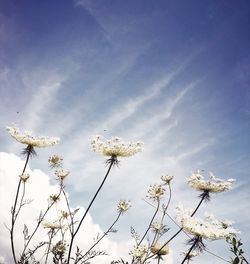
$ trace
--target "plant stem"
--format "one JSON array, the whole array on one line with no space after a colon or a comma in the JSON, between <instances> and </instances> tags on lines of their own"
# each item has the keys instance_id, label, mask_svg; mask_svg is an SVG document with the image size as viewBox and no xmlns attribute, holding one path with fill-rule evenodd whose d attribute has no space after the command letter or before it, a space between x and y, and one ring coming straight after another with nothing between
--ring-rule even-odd
<instances>
[{"instance_id":1,"label":"plant stem","mask_svg":"<svg viewBox=\"0 0 250 264\"><path fill-rule=\"evenodd\" d=\"M20 211L19 209L16 214L16 208L19 194L22 180L20 177L18 184L15 199L14 206L13 204L12 211L11 228L10 230L11 242L12 255L14 260L15 264L17 264L16 255L15 256L14 238L14 228L17 217ZM32 151L32 148L28 146L27 148L28 150L26 159L24 167L21 175L23 175L25 171Z\"/></svg>"},{"instance_id":2,"label":"plant stem","mask_svg":"<svg viewBox=\"0 0 250 264\"><path fill-rule=\"evenodd\" d=\"M53 230L49 231L51 232L51 235L49 235L49 240L48 247L46 255L45 264L47 264L48 257L50 249L51 244L54 231Z\"/></svg>"},{"instance_id":3,"label":"plant stem","mask_svg":"<svg viewBox=\"0 0 250 264\"><path fill-rule=\"evenodd\" d=\"M205 199L207 198L207 193L202 193L204 194L200 197L202 197L200 201L191 215L191 217L195 214L204 200ZM164 247L165 246L179 234L183 229L182 227L166 242L165 242L159 250L160 253L160 249L161 251ZM155 255L152 255L148 257L148 259L147 257L143 263L145 263L145 261L153 257Z\"/></svg>"},{"instance_id":4,"label":"plant stem","mask_svg":"<svg viewBox=\"0 0 250 264\"><path fill-rule=\"evenodd\" d=\"M155 217L159 209L160 203L159 197L157 200L157 206L154 214L153 217L152 217L147 229L140 241L139 240L138 246L141 244L148 232Z\"/></svg>"},{"instance_id":5,"label":"plant stem","mask_svg":"<svg viewBox=\"0 0 250 264\"><path fill-rule=\"evenodd\" d=\"M73 244L74 240L74 239L80 228L82 224L82 223L86 216L88 212L96 198L98 194L105 182L107 178L112 167L116 160L116 157L111 157L109 165L109 167L105 176L102 182L96 192L87 208L83 216L80 221L78 226L74 233L72 234L69 249L67 261L67 264L71 263L70 262L70 258Z\"/></svg>"},{"instance_id":6,"label":"plant stem","mask_svg":"<svg viewBox=\"0 0 250 264\"><path fill-rule=\"evenodd\" d=\"M120 211L116 219L115 220L105 233L90 247L92 248L89 248L87 252L83 255L83 259L98 243L112 230L113 227L116 223L120 217L121 216L121 212Z\"/></svg>"},{"instance_id":7,"label":"plant stem","mask_svg":"<svg viewBox=\"0 0 250 264\"><path fill-rule=\"evenodd\" d=\"M185 259L188 259L190 254L196 245L199 239L200 238L196 238L194 241L193 245L191 246L188 252L185 256L182 262L180 263L183 264L185 264L183 263L187 260Z\"/></svg>"}]
</instances>

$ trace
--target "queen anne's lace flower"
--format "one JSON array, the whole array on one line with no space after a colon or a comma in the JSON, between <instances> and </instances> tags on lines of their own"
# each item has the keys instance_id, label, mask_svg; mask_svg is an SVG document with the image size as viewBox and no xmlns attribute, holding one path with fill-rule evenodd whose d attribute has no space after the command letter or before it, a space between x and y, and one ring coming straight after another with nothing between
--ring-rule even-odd
<instances>
[{"instance_id":1,"label":"queen anne's lace flower","mask_svg":"<svg viewBox=\"0 0 250 264\"><path fill-rule=\"evenodd\" d=\"M134 260L139 261L139 263L143 262L141 261L145 259L147 252L147 247L144 245L140 245L138 246L134 246L134 247L129 253L133 258Z\"/></svg>"},{"instance_id":2,"label":"queen anne's lace flower","mask_svg":"<svg viewBox=\"0 0 250 264\"><path fill-rule=\"evenodd\" d=\"M70 172L63 169L60 169L55 171L55 175L57 176L59 180L63 181L69 174Z\"/></svg>"},{"instance_id":3,"label":"queen anne's lace flower","mask_svg":"<svg viewBox=\"0 0 250 264\"><path fill-rule=\"evenodd\" d=\"M56 222L44 222L43 225L43 227L49 229L53 230L58 229L62 229L62 228L61 224L60 224Z\"/></svg>"},{"instance_id":4,"label":"queen anne's lace flower","mask_svg":"<svg viewBox=\"0 0 250 264\"><path fill-rule=\"evenodd\" d=\"M166 226L161 223L155 222L153 223L152 223L150 227L151 227L152 231L156 233L161 233L165 227Z\"/></svg>"},{"instance_id":5,"label":"queen anne's lace flower","mask_svg":"<svg viewBox=\"0 0 250 264\"><path fill-rule=\"evenodd\" d=\"M151 199L156 200L160 199L164 194L165 190L162 186L163 185L152 185L148 191L148 193L147 197Z\"/></svg>"},{"instance_id":6,"label":"queen anne's lace flower","mask_svg":"<svg viewBox=\"0 0 250 264\"><path fill-rule=\"evenodd\" d=\"M131 142L127 143L123 142L121 138L117 137L113 137L109 140L103 141L101 136L95 136L91 143L94 151L101 154L105 156L114 157L129 157L134 155L142 150L143 143L139 141L137 142Z\"/></svg>"},{"instance_id":7,"label":"queen anne's lace flower","mask_svg":"<svg viewBox=\"0 0 250 264\"><path fill-rule=\"evenodd\" d=\"M131 206L128 201L124 200L120 200L117 206L117 210L122 213L127 211Z\"/></svg>"},{"instance_id":8,"label":"queen anne's lace flower","mask_svg":"<svg viewBox=\"0 0 250 264\"><path fill-rule=\"evenodd\" d=\"M194 189L202 192L206 192L217 193L229 190L231 188L232 184L235 180L233 179L224 180L217 178L211 173L210 174L209 180L204 180L203 174L202 176L199 171L197 173L193 173L188 180L188 184Z\"/></svg>"},{"instance_id":9,"label":"queen anne's lace flower","mask_svg":"<svg viewBox=\"0 0 250 264\"><path fill-rule=\"evenodd\" d=\"M41 148L45 147L52 146L59 143L60 139L57 137L48 137L44 136L36 137L32 136L30 132L20 132L19 128L15 127L7 127L7 129L10 135L19 142L23 144L29 145L29 146Z\"/></svg>"},{"instance_id":10,"label":"queen anne's lace flower","mask_svg":"<svg viewBox=\"0 0 250 264\"><path fill-rule=\"evenodd\" d=\"M166 184L170 184L171 180L172 182L173 176L167 175L163 175L165 176L161 176L161 180Z\"/></svg>"},{"instance_id":11,"label":"queen anne's lace flower","mask_svg":"<svg viewBox=\"0 0 250 264\"><path fill-rule=\"evenodd\" d=\"M199 236L206 239L211 240L225 239L231 235L235 235L239 232L234 229L231 224L231 222L227 221L227 225L225 225L225 221L220 221L215 218L213 214L206 215L204 219L191 217L191 214L192 210L190 209L184 209L182 205L180 203L177 207L177 211L176 218L177 220L185 231L195 236Z\"/></svg>"},{"instance_id":12,"label":"queen anne's lace flower","mask_svg":"<svg viewBox=\"0 0 250 264\"><path fill-rule=\"evenodd\" d=\"M19 176L23 183L24 181L24 183L29 179L30 175L27 173L25 173Z\"/></svg>"},{"instance_id":13,"label":"queen anne's lace flower","mask_svg":"<svg viewBox=\"0 0 250 264\"><path fill-rule=\"evenodd\" d=\"M151 252L154 254L159 255L157 256L165 255L169 254L169 246L167 244L165 245L158 242L156 244L151 247Z\"/></svg>"},{"instance_id":14,"label":"queen anne's lace flower","mask_svg":"<svg viewBox=\"0 0 250 264\"><path fill-rule=\"evenodd\" d=\"M50 165L50 166L54 168L55 167L60 167L62 163L63 158L62 158L58 155L53 155L49 157L48 161Z\"/></svg>"}]
</instances>

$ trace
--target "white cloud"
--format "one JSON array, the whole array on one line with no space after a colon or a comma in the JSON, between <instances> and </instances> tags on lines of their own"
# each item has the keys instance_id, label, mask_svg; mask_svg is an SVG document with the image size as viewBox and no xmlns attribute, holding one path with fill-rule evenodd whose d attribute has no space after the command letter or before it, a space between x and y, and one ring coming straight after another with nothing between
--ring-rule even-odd
<instances>
[{"instance_id":1,"label":"white cloud","mask_svg":"<svg viewBox=\"0 0 250 264\"><path fill-rule=\"evenodd\" d=\"M1 225L0 230L0 256L4 259L6 264L11 264L11 252L9 238L9 231L3 226L5 225L10 226L10 209L14 200L15 190L18 180L18 176L21 171L25 161L12 154L0 152L0 205L2 212L0 216L0 221ZM30 204L23 207L15 229L15 242L17 252L20 252L23 244L23 239L22 232L24 222L31 231L34 226L34 223L39 215L41 209L47 207L47 197L58 192L58 186L52 184L49 176L40 170L31 170L28 165L27 171L31 176L27 184L26 193L26 198L34 200ZM98 261L99 264L110 263L110 259L117 259L127 255L128 249L131 244L130 240L117 243L106 237L98 248L101 250L107 251L110 255L109 257L101 257L93 262ZM84 224L76 239L76 243L80 247L89 247L95 237L103 232L98 224L94 223L90 215L88 215L84 221ZM42 228L35 237L34 235L34 242L46 240L46 234ZM48 220L56 219L57 214L55 208L45 217ZM57 208L59 211L61 206L65 206L62 201L58 203ZM80 206L79 216L83 213L84 209Z\"/></svg>"}]
</instances>

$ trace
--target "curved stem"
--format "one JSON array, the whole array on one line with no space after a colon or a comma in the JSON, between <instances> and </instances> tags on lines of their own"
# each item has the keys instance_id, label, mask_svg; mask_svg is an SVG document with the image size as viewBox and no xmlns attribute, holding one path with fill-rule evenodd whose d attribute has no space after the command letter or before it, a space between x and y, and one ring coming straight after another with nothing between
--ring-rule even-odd
<instances>
[{"instance_id":1,"label":"curved stem","mask_svg":"<svg viewBox=\"0 0 250 264\"><path fill-rule=\"evenodd\" d=\"M204 200L208 198L207 197L208 194L204 192L200 201L191 215L191 217L195 214L201 205ZM159 250L159 252L171 241L183 230L183 227L182 227L166 242L165 242ZM150 256L146 259L145 260L143 263L147 260L153 257L155 255L152 255Z\"/></svg>"},{"instance_id":2,"label":"curved stem","mask_svg":"<svg viewBox=\"0 0 250 264\"><path fill-rule=\"evenodd\" d=\"M26 250L28 246L36 232L40 225L44 219L46 215L51 208L55 203L55 201L53 201L47 208L43 215L41 216L39 216L38 222L34 230L30 236L28 241L23 250L21 256L24 256ZM61 185L60 190L58 196L59 197L62 191L62 187Z\"/></svg>"},{"instance_id":3,"label":"curved stem","mask_svg":"<svg viewBox=\"0 0 250 264\"><path fill-rule=\"evenodd\" d=\"M49 253L52 240L53 234L53 232L55 231L51 230L51 235L49 235L49 240L48 247L46 255L45 264L47 264L48 258Z\"/></svg>"},{"instance_id":4,"label":"curved stem","mask_svg":"<svg viewBox=\"0 0 250 264\"><path fill-rule=\"evenodd\" d=\"M105 176L102 182L96 192L92 199L83 216L80 221L76 230L72 235L70 244L69 249L67 261L68 264L70 263L70 258L73 244L74 240L74 239L80 228L88 212L96 198L98 194L105 182L113 165L117 161L116 158L117 157L111 157L109 161L109 167Z\"/></svg>"},{"instance_id":5,"label":"curved stem","mask_svg":"<svg viewBox=\"0 0 250 264\"><path fill-rule=\"evenodd\" d=\"M139 240L138 246L141 244L148 232L157 213L159 211L160 201L158 197L157 202L157 206L154 214L153 217L152 217L147 229L140 241Z\"/></svg>"},{"instance_id":6,"label":"curved stem","mask_svg":"<svg viewBox=\"0 0 250 264\"><path fill-rule=\"evenodd\" d=\"M16 214L16 208L19 194L22 180L20 177L18 184L15 199L14 206L13 204L12 211L11 227L10 231L11 241L11 246L12 254L15 264L17 264L16 255L15 256L14 238L14 228L17 217L20 211L19 209ZM33 147L32 146L28 146L27 149L27 155L24 167L21 175L23 175L26 169L30 156L32 152Z\"/></svg>"},{"instance_id":7,"label":"curved stem","mask_svg":"<svg viewBox=\"0 0 250 264\"><path fill-rule=\"evenodd\" d=\"M83 258L99 243L112 229L113 227L116 223L120 217L121 216L121 212L120 211L116 219L115 220L105 233L91 246L83 256Z\"/></svg>"}]
</instances>

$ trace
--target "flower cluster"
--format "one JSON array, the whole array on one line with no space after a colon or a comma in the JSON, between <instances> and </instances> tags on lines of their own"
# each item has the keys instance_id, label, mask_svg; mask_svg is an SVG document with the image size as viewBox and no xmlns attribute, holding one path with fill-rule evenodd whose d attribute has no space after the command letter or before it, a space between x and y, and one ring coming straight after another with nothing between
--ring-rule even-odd
<instances>
[{"instance_id":1,"label":"flower cluster","mask_svg":"<svg viewBox=\"0 0 250 264\"><path fill-rule=\"evenodd\" d=\"M7 127L7 129L10 135L19 142L23 144L29 145L29 146L41 148L45 147L52 146L59 143L60 139L57 137L48 137L44 136L36 137L32 136L30 132L20 132L19 128L15 127Z\"/></svg>"},{"instance_id":2,"label":"flower cluster","mask_svg":"<svg viewBox=\"0 0 250 264\"><path fill-rule=\"evenodd\" d=\"M117 208L118 212L122 213L127 211L131 206L128 201L121 199L123 200L120 200L117 206Z\"/></svg>"},{"instance_id":3,"label":"flower cluster","mask_svg":"<svg viewBox=\"0 0 250 264\"><path fill-rule=\"evenodd\" d=\"M151 227L152 231L155 233L161 233L164 229L165 227L166 226L161 223L155 222L153 223L152 223L150 227Z\"/></svg>"},{"instance_id":4,"label":"flower cluster","mask_svg":"<svg viewBox=\"0 0 250 264\"><path fill-rule=\"evenodd\" d=\"M105 156L114 157L129 157L134 155L142 150L143 143L139 141L137 142L128 142L130 143L123 142L121 138L117 137L113 137L109 140L103 141L101 136L95 136L91 143L94 151L101 154Z\"/></svg>"},{"instance_id":5,"label":"flower cluster","mask_svg":"<svg viewBox=\"0 0 250 264\"><path fill-rule=\"evenodd\" d=\"M204 180L203 174L202 176L199 171L197 173L193 173L188 180L188 184L194 189L199 191L204 192L218 193L229 190L231 188L232 184L235 180L233 179L224 180L217 178L211 173L209 175L209 180Z\"/></svg>"},{"instance_id":6,"label":"flower cluster","mask_svg":"<svg viewBox=\"0 0 250 264\"><path fill-rule=\"evenodd\" d=\"M51 230L60 229L62 228L61 224L60 224L56 222L44 222L43 225L43 227Z\"/></svg>"},{"instance_id":7,"label":"flower cluster","mask_svg":"<svg viewBox=\"0 0 250 264\"><path fill-rule=\"evenodd\" d=\"M58 155L53 155L49 157L48 161L50 165L53 169L55 167L59 167L63 164L62 163L63 158L62 158Z\"/></svg>"},{"instance_id":8,"label":"flower cluster","mask_svg":"<svg viewBox=\"0 0 250 264\"><path fill-rule=\"evenodd\" d=\"M62 181L68 176L70 172L63 169L59 169L61 170L57 170L56 169L55 174L58 178L58 179Z\"/></svg>"},{"instance_id":9,"label":"flower cluster","mask_svg":"<svg viewBox=\"0 0 250 264\"><path fill-rule=\"evenodd\" d=\"M165 184L169 185L173 178L173 176L168 175L164 175L160 177L162 178L161 179L164 183Z\"/></svg>"},{"instance_id":10,"label":"flower cluster","mask_svg":"<svg viewBox=\"0 0 250 264\"><path fill-rule=\"evenodd\" d=\"M156 244L152 246L150 250L151 250L152 253L157 255L160 256L169 254L169 246L167 244L165 245L158 242Z\"/></svg>"},{"instance_id":11,"label":"flower cluster","mask_svg":"<svg viewBox=\"0 0 250 264\"><path fill-rule=\"evenodd\" d=\"M129 252L129 256L130 255L132 256L134 260L138 261L140 263L145 259L147 252L147 247L144 245L140 245L138 246L134 246L134 248Z\"/></svg>"},{"instance_id":12,"label":"flower cluster","mask_svg":"<svg viewBox=\"0 0 250 264\"><path fill-rule=\"evenodd\" d=\"M192 210L190 209L184 209L182 205L180 203L177 207L177 211L176 218L184 230L191 234L195 236L199 236L206 239L211 240L225 239L231 235L235 235L239 232L232 227L232 223L228 221L220 221L215 218L212 214L206 215L204 219L191 217L191 214Z\"/></svg>"},{"instance_id":13,"label":"flower cluster","mask_svg":"<svg viewBox=\"0 0 250 264\"><path fill-rule=\"evenodd\" d=\"M25 173L19 176L22 182L25 183L27 183L25 182L29 179L30 175L27 173Z\"/></svg>"},{"instance_id":14,"label":"flower cluster","mask_svg":"<svg viewBox=\"0 0 250 264\"><path fill-rule=\"evenodd\" d=\"M149 191L148 189L148 193L147 197L154 200L158 200L164 195L165 189L161 186L163 185L151 185Z\"/></svg>"}]
</instances>

